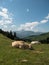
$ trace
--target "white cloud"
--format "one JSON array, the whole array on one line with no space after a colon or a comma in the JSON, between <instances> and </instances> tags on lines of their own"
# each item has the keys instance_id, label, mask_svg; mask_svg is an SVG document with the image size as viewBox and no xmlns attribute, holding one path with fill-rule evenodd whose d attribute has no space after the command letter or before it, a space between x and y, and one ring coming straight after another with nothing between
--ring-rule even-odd
<instances>
[{"instance_id":1,"label":"white cloud","mask_svg":"<svg viewBox=\"0 0 49 65\"><path fill-rule=\"evenodd\" d=\"M38 22L29 22L24 24L23 25L22 23L18 29L19 31L22 30L27 30L27 31L31 30L40 23Z\"/></svg>"},{"instance_id":2,"label":"white cloud","mask_svg":"<svg viewBox=\"0 0 49 65\"><path fill-rule=\"evenodd\" d=\"M2 12L7 13L9 11L5 8L2 8Z\"/></svg>"},{"instance_id":3,"label":"white cloud","mask_svg":"<svg viewBox=\"0 0 49 65\"><path fill-rule=\"evenodd\" d=\"M1 16L5 18L8 18L8 9L6 8L1 8L0 15Z\"/></svg>"},{"instance_id":4,"label":"white cloud","mask_svg":"<svg viewBox=\"0 0 49 65\"><path fill-rule=\"evenodd\" d=\"M12 24L14 25L11 25L11 28L14 30L16 30L16 25Z\"/></svg>"},{"instance_id":5,"label":"white cloud","mask_svg":"<svg viewBox=\"0 0 49 65\"><path fill-rule=\"evenodd\" d=\"M2 30L7 31L8 27L9 26L6 25L2 26Z\"/></svg>"},{"instance_id":6,"label":"white cloud","mask_svg":"<svg viewBox=\"0 0 49 65\"><path fill-rule=\"evenodd\" d=\"M49 19L49 13L48 16L44 17L46 18L42 20L38 22L39 21L25 23L26 24L21 24L18 28L18 30L15 24L13 22L12 13L9 13L8 9L6 8L2 8L4 7L0 8L0 28L2 28L4 30L9 30L7 31L11 30L16 31L16 30L21 31L21 30L30 31L35 31L35 32L39 30L35 27L39 27L37 26L40 25L47 23ZM27 12L29 12L29 9L27 9Z\"/></svg>"},{"instance_id":7,"label":"white cloud","mask_svg":"<svg viewBox=\"0 0 49 65\"><path fill-rule=\"evenodd\" d=\"M45 19L41 20L40 23L47 23L49 19L49 13L48 16L45 17Z\"/></svg>"},{"instance_id":8,"label":"white cloud","mask_svg":"<svg viewBox=\"0 0 49 65\"><path fill-rule=\"evenodd\" d=\"M40 23L47 23L49 21L45 19L45 20L40 21Z\"/></svg>"},{"instance_id":9,"label":"white cloud","mask_svg":"<svg viewBox=\"0 0 49 65\"><path fill-rule=\"evenodd\" d=\"M44 17L47 19L49 19L49 13L48 16Z\"/></svg>"},{"instance_id":10,"label":"white cloud","mask_svg":"<svg viewBox=\"0 0 49 65\"><path fill-rule=\"evenodd\" d=\"M13 20L11 16L11 12L10 14L7 8L5 8L1 7L0 10L0 27L1 25L3 30L4 29L6 28L8 31L7 25L8 27L8 25L13 23Z\"/></svg>"},{"instance_id":11,"label":"white cloud","mask_svg":"<svg viewBox=\"0 0 49 65\"><path fill-rule=\"evenodd\" d=\"M47 23L49 18L49 14L47 17L44 17L46 18L38 22L37 21L33 22L30 22L23 24L22 23L18 29L18 31L24 30L31 31L36 31L34 32L39 31L36 27L38 27L38 25L41 25Z\"/></svg>"}]
</instances>

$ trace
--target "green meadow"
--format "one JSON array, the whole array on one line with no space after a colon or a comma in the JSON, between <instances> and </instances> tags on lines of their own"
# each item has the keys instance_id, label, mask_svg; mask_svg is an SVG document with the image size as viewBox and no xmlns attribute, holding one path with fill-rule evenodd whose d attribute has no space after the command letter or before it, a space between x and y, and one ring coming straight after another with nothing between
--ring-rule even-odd
<instances>
[{"instance_id":1,"label":"green meadow","mask_svg":"<svg viewBox=\"0 0 49 65\"><path fill-rule=\"evenodd\" d=\"M0 65L49 65L49 44L38 44L32 45L32 46L34 50L25 49L13 48L12 48L11 44L13 40L10 39L6 37L1 34L0 35ZM28 61L23 61L23 60L27 60Z\"/></svg>"}]
</instances>

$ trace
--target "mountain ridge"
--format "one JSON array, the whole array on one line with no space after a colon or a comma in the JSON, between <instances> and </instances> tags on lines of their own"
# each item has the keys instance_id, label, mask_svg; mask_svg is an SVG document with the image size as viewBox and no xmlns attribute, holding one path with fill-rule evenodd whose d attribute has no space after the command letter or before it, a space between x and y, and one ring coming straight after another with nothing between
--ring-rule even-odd
<instances>
[{"instance_id":1,"label":"mountain ridge","mask_svg":"<svg viewBox=\"0 0 49 65\"><path fill-rule=\"evenodd\" d=\"M33 35L39 35L43 32L39 32L29 31L16 31L17 36L21 38L22 38Z\"/></svg>"},{"instance_id":2,"label":"mountain ridge","mask_svg":"<svg viewBox=\"0 0 49 65\"><path fill-rule=\"evenodd\" d=\"M25 39L36 40L43 40L48 38L49 36L49 32L45 32L47 33L43 33L39 35L34 35L26 37L25 38Z\"/></svg>"}]
</instances>

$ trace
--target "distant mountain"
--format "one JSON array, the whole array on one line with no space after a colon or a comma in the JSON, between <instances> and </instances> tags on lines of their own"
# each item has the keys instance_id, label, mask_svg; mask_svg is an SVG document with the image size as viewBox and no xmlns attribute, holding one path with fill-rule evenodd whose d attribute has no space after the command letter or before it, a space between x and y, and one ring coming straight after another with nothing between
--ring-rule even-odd
<instances>
[{"instance_id":1,"label":"distant mountain","mask_svg":"<svg viewBox=\"0 0 49 65\"><path fill-rule=\"evenodd\" d=\"M49 32L45 33L43 33L39 35L33 35L23 38L25 39L36 40L44 40L48 38L49 38Z\"/></svg>"},{"instance_id":2,"label":"distant mountain","mask_svg":"<svg viewBox=\"0 0 49 65\"><path fill-rule=\"evenodd\" d=\"M33 35L40 35L41 33L42 32L38 32L28 31L16 31L17 36L21 38L22 38Z\"/></svg>"}]
</instances>

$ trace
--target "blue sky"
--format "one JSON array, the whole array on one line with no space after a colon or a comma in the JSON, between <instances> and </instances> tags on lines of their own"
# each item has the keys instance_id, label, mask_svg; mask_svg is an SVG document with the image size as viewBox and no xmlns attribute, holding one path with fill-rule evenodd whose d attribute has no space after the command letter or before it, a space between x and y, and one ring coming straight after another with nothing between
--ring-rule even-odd
<instances>
[{"instance_id":1,"label":"blue sky","mask_svg":"<svg viewBox=\"0 0 49 65\"><path fill-rule=\"evenodd\" d=\"M4 30L9 30L7 31L11 30L18 31L24 30L27 31L33 31L38 32L36 31L45 32L49 32L49 0L0 0L0 28Z\"/></svg>"}]
</instances>

